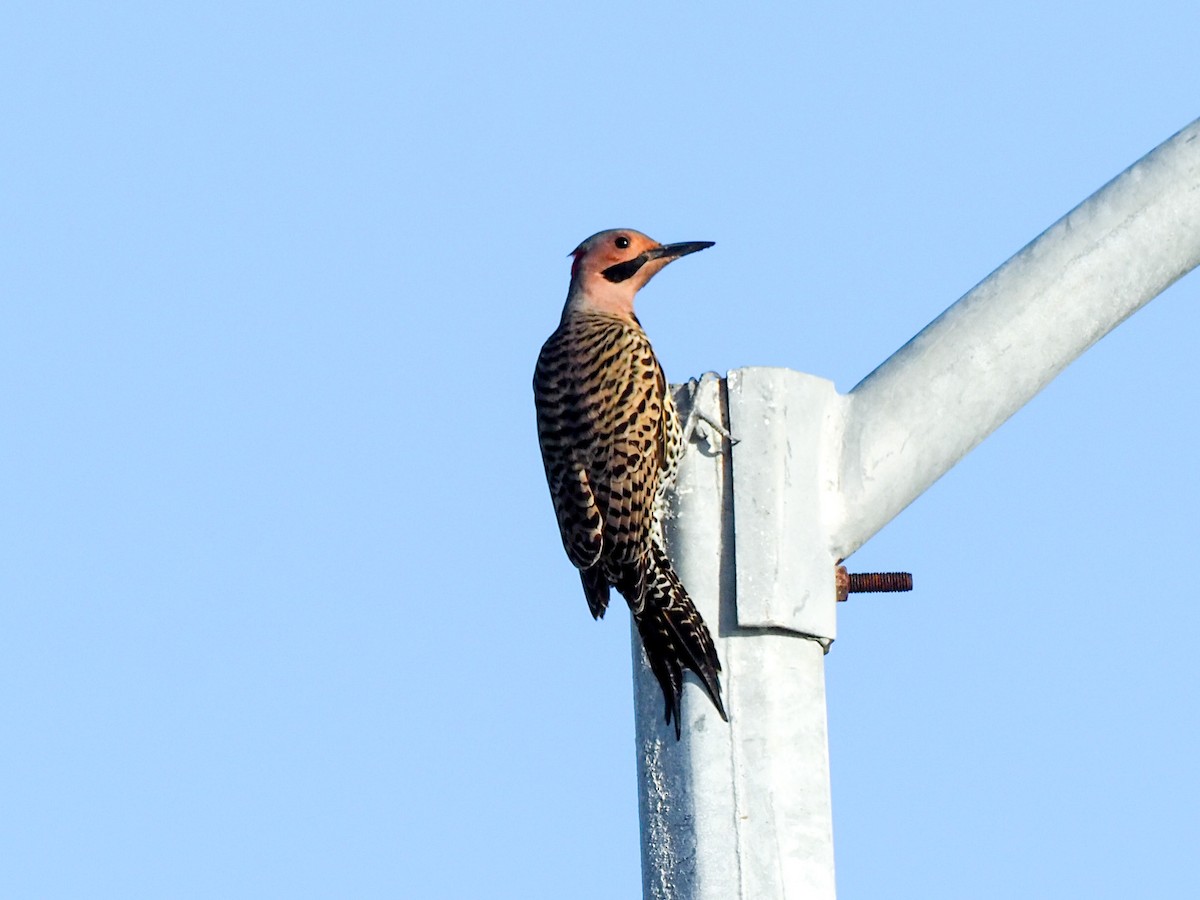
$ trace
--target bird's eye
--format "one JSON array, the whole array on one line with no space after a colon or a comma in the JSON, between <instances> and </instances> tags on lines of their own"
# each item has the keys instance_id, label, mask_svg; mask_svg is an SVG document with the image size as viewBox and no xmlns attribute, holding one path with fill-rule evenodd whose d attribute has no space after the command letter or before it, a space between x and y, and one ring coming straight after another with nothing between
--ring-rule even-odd
<instances>
[{"instance_id":1,"label":"bird's eye","mask_svg":"<svg viewBox=\"0 0 1200 900\"><path fill-rule=\"evenodd\" d=\"M621 235L616 238L614 242L616 247L619 249L627 249L630 245L630 241L627 236Z\"/></svg>"}]
</instances>

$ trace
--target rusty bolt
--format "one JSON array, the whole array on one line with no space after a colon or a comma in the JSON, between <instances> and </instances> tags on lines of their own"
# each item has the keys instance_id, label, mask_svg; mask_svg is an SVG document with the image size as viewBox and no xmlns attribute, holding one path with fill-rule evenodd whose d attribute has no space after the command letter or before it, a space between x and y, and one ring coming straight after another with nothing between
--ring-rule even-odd
<instances>
[{"instance_id":1,"label":"rusty bolt","mask_svg":"<svg viewBox=\"0 0 1200 900\"><path fill-rule=\"evenodd\" d=\"M835 571L837 601L845 601L850 593L881 592L901 592L913 590L912 574L901 572L879 573L848 573L845 567L838 565Z\"/></svg>"}]
</instances>

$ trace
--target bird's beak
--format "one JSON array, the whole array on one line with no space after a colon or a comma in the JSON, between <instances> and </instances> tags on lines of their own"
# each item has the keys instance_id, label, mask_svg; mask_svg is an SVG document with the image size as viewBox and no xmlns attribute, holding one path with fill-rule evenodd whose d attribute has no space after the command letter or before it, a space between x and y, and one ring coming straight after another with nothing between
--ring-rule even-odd
<instances>
[{"instance_id":1,"label":"bird's beak","mask_svg":"<svg viewBox=\"0 0 1200 900\"><path fill-rule=\"evenodd\" d=\"M661 258L671 260L711 247L716 242L706 241L696 241L692 242L685 242L663 245L646 251L644 255L649 259L657 259Z\"/></svg>"}]
</instances>

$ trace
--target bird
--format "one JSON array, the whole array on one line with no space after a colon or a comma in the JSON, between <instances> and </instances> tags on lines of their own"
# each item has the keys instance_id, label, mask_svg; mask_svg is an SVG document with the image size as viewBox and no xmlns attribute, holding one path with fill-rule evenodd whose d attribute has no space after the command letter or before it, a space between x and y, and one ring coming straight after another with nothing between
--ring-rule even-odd
<instances>
[{"instance_id":1,"label":"bird","mask_svg":"<svg viewBox=\"0 0 1200 900\"><path fill-rule=\"evenodd\" d=\"M691 670L723 719L729 721L721 699L720 663L710 632L675 571L665 549L662 527L666 493L684 450L686 437L662 368L634 311L635 294L658 272L674 260L713 246L709 241L662 244L633 229L611 229L588 237L573 251L570 284L559 325L540 350L533 381L538 437L551 498L567 557L578 569L589 610L595 620L604 616L613 586L626 599L651 668L663 692L667 726L674 720L677 741L681 736L680 715L685 668Z\"/></svg>"}]
</instances>

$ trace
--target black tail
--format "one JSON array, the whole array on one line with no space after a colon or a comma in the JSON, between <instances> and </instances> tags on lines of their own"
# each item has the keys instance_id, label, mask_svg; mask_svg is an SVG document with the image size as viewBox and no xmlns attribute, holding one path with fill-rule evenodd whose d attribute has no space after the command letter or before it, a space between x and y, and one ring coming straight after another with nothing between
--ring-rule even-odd
<instances>
[{"instance_id":1,"label":"black tail","mask_svg":"<svg viewBox=\"0 0 1200 900\"><path fill-rule=\"evenodd\" d=\"M721 701L719 675L721 666L709 631L675 572L664 550L655 541L647 565L644 593L640 604L630 603L650 666L662 689L665 702L665 720L669 725L674 717L677 740L681 735L680 713L684 668L691 669L699 678L704 689L723 719L729 721Z\"/></svg>"}]
</instances>

